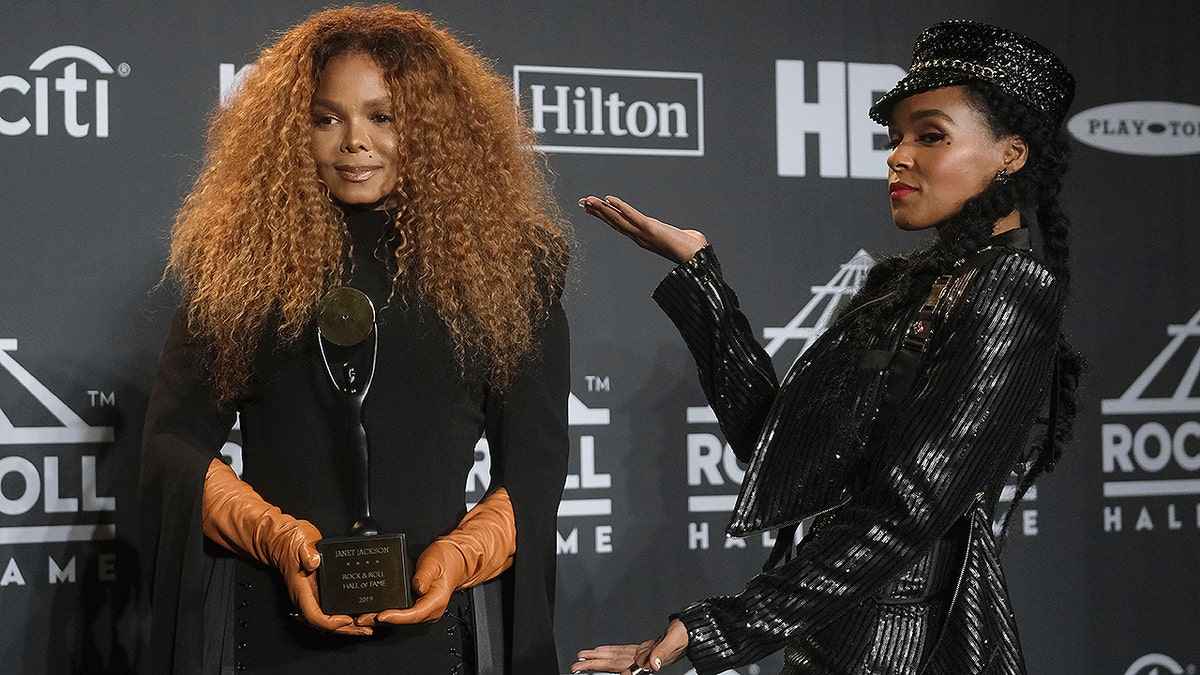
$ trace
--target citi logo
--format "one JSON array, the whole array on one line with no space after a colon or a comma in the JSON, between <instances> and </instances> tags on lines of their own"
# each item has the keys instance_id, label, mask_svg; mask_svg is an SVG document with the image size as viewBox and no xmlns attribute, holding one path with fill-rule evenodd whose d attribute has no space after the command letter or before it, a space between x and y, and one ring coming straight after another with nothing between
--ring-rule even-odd
<instances>
[{"instance_id":1,"label":"citi logo","mask_svg":"<svg viewBox=\"0 0 1200 675\"><path fill-rule=\"evenodd\" d=\"M1191 665L1186 669L1176 660L1166 655L1159 653L1151 653L1136 659L1125 672L1124 675L1182 675L1195 672L1195 666Z\"/></svg>"},{"instance_id":2,"label":"citi logo","mask_svg":"<svg viewBox=\"0 0 1200 675\"><path fill-rule=\"evenodd\" d=\"M539 149L547 152L634 155L704 156L703 78L701 73L516 65L513 72L514 91L518 105L527 111L533 131L542 136Z\"/></svg>"},{"instance_id":3,"label":"citi logo","mask_svg":"<svg viewBox=\"0 0 1200 675\"><path fill-rule=\"evenodd\" d=\"M1095 148L1125 154L1154 156L1183 155L1200 153L1200 106L1182 103L1159 101L1139 101L1108 104L1080 112L1070 119L1067 126L1071 134L1080 141Z\"/></svg>"},{"instance_id":4,"label":"citi logo","mask_svg":"<svg viewBox=\"0 0 1200 675\"><path fill-rule=\"evenodd\" d=\"M127 77L131 70L127 63L120 63L115 70L105 59L92 50L77 45L65 45L50 49L35 58L28 68L34 75L31 80L17 75L0 75L0 92L16 92L17 97L3 96L0 100L9 102L0 107L0 135L11 136L22 135L33 129L36 136L49 136L52 124L51 106L61 98L61 126L71 137L82 138L91 134L98 138L109 137L109 80L99 77L89 79L80 75L80 63L100 75L110 75L115 72L121 77ZM48 69L59 61L65 61L59 77L53 77ZM83 110L90 103L91 115L83 115ZM13 100L22 101L24 105L12 105ZM55 94L49 93L52 79Z\"/></svg>"},{"instance_id":5,"label":"citi logo","mask_svg":"<svg viewBox=\"0 0 1200 675\"><path fill-rule=\"evenodd\" d=\"M837 61L821 61L816 64L816 81L806 84L805 62L798 60L776 60L776 73L778 175L802 177L812 173L814 168L807 166L807 157L814 153L820 161L816 171L820 177L876 179L886 178L887 133L867 116L866 112L879 95L889 90L906 72L894 64L849 63ZM817 145L817 152L810 153L806 144L813 139Z\"/></svg>"}]
</instances>

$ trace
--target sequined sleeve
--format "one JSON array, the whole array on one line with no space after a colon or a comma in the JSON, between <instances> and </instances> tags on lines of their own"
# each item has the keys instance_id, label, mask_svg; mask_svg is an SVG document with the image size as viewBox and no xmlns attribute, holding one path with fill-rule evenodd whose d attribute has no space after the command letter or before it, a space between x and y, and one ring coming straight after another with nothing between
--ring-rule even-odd
<instances>
[{"instance_id":1,"label":"sequined sleeve","mask_svg":"<svg viewBox=\"0 0 1200 675\"><path fill-rule=\"evenodd\" d=\"M727 441L740 460L748 461L768 411L778 390L778 381L769 356L755 338L753 330L739 308L737 296L723 280L719 263L710 246L705 246L689 261L678 266L663 280L653 294L654 299L678 328L696 362L703 391L714 411Z\"/></svg>"},{"instance_id":2,"label":"sequined sleeve","mask_svg":"<svg viewBox=\"0 0 1200 675\"><path fill-rule=\"evenodd\" d=\"M689 629L688 656L702 675L756 661L797 637L811 634L876 593L965 514L978 494L1002 488L1046 391L1063 301L1061 290L1046 270L1029 255L1008 251L987 258L958 276L951 285L947 314L930 341L913 386L877 447L866 448L863 481L848 504L836 511L817 535L804 542L795 560L753 578L741 593L699 601L677 615Z\"/></svg>"}]
</instances>

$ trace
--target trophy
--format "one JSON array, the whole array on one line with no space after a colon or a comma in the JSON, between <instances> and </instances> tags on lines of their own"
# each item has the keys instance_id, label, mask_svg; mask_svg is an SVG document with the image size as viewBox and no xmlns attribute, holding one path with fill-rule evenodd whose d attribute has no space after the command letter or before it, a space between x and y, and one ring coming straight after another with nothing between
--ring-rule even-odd
<instances>
[{"instance_id":1,"label":"trophy","mask_svg":"<svg viewBox=\"0 0 1200 675\"><path fill-rule=\"evenodd\" d=\"M318 345L343 423L342 458L350 468L350 491L358 517L345 537L323 539L316 545L321 557L318 575L320 606L325 613L354 615L412 606L411 571L404 534L381 534L379 524L371 517L369 488L370 458L366 432L362 422L362 406L373 377L378 344L374 307L369 298L358 289L339 287L328 292L318 305L317 332Z\"/></svg>"}]
</instances>

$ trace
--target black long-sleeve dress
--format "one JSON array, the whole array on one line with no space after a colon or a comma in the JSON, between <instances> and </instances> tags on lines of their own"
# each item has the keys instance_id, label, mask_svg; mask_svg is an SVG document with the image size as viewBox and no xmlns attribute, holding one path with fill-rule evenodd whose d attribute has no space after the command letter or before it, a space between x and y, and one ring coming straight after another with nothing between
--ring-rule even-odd
<instances>
[{"instance_id":1,"label":"black long-sleeve dress","mask_svg":"<svg viewBox=\"0 0 1200 675\"><path fill-rule=\"evenodd\" d=\"M242 433L243 479L286 513L312 522L326 536L343 536L355 520L344 461L338 456L340 420L313 334L284 349L265 343L258 355L251 384L233 408L218 407L205 374L200 345L189 335L182 312L178 310L165 343L148 411L143 442L144 515L147 540L154 544L152 637L145 672L214 672L241 664L253 672L353 672L446 673L458 660L449 651L462 652L461 636L449 634L456 622L447 616L441 623L378 629L375 637L354 638L322 633L287 616L293 611L278 572L228 553L203 538L199 511L206 468L222 447L238 412ZM557 301L536 332L539 349L502 395L463 373L453 355L446 329L433 310L402 289L391 298L384 213L351 214L347 222L352 238L352 285L367 293L378 309L378 355L375 376L362 411L371 449L371 513L386 531L405 532L413 560L436 538L451 531L465 513L465 486L481 434L490 442L492 487L503 485L511 495L518 543L505 607L513 619L509 646L511 672L557 673L552 627L556 512L566 472L569 351L566 318Z\"/></svg>"},{"instance_id":2,"label":"black long-sleeve dress","mask_svg":"<svg viewBox=\"0 0 1200 675\"><path fill-rule=\"evenodd\" d=\"M688 656L703 675L753 661L786 646L787 672L811 674L1024 673L1024 666L990 519L1048 389L1064 300L1061 286L1031 253L1026 229L1001 234L955 269L912 380L883 429L871 429L891 374L884 356L900 347L916 306L882 326L864 354L860 345L848 361L849 335L845 321L837 322L801 356L780 385L709 248L668 275L654 296L681 331L697 363L702 385L732 448L750 465L728 530L737 537L819 516L792 560L752 578L741 594L708 598L676 614L689 630ZM838 387L840 369L850 362L857 371L848 386ZM851 432L835 420L851 420Z\"/></svg>"}]
</instances>

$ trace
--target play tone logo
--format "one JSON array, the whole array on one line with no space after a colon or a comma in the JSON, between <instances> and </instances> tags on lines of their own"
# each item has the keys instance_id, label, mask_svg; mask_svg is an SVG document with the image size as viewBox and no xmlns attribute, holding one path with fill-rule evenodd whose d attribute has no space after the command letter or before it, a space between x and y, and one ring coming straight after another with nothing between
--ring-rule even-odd
<instances>
[{"instance_id":1,"label":"play tone logo","mask_svg":"<svg viewBox=\"0 0 1200 675\"><path fill-rule=\"evenodd\" d=\"M1194 391L1200 374L1200 311L1186 323L1167 326L1169 342L1119 398L1102 400L1101 411L1106 421L1102 426L1102 468L1106 478L1103 487L1104 498L1110 502L1104 509L1103 522L1105 532L1137 531L1161 529L1181 531L1190 520L1189 529L1200 528L1200 398Z\"/></svg>"},{"instance_id":2,"label":"play tone logo","mask_svg":"<svg viewBox=\"0 0 1200 675\"><path fill-rule=\"evenodd\" d=\"M541 139L540 149L546 152L633 155L699 156L704 155L703 77L701 73L516 65L513 70L514 91L518 105L526 111L532 129Z\"/></svg>"},{"instance_id":3,"label":"play tone logo","mask_svg":"<svg viewBox=\"0 0 1200 675\"><path fill-rule=\"evenodd\" d=\"M728 669L716 675L760 675L764 672L763 667L758 664L750 664L745 666L741 666L735 669ZM683 675L698 675L698 672L693 668L684 672Z\"/></svg>"},{"instance_id":4,"label":"play tone logo","mask_svg":"<svg viewBox=\"0 0 1200 675\"><path fill-rule=\"evenodd\" d=\"M1092 147L1123 154L1157 156L1187 155L1200 153L1200 106L1182 103L1159 101L1136 101L1103 105L1080 112L1068 121L1067 128L1076 139Z\"/></svg>"},{"instance_id":5,"label":"play tone logo","mask_svg":"<svg viewBox=\"0 0 1200 675\"><path fill-rule=\"evenodd\" d=\"M1191 664L1186 668L1173 658L1162 653L1151 653L1138 658L1129 667L1123 675L1182 675L1186 673L1194 675L1196 671L1195 665Z\"/></svg>"}]
</instances>

